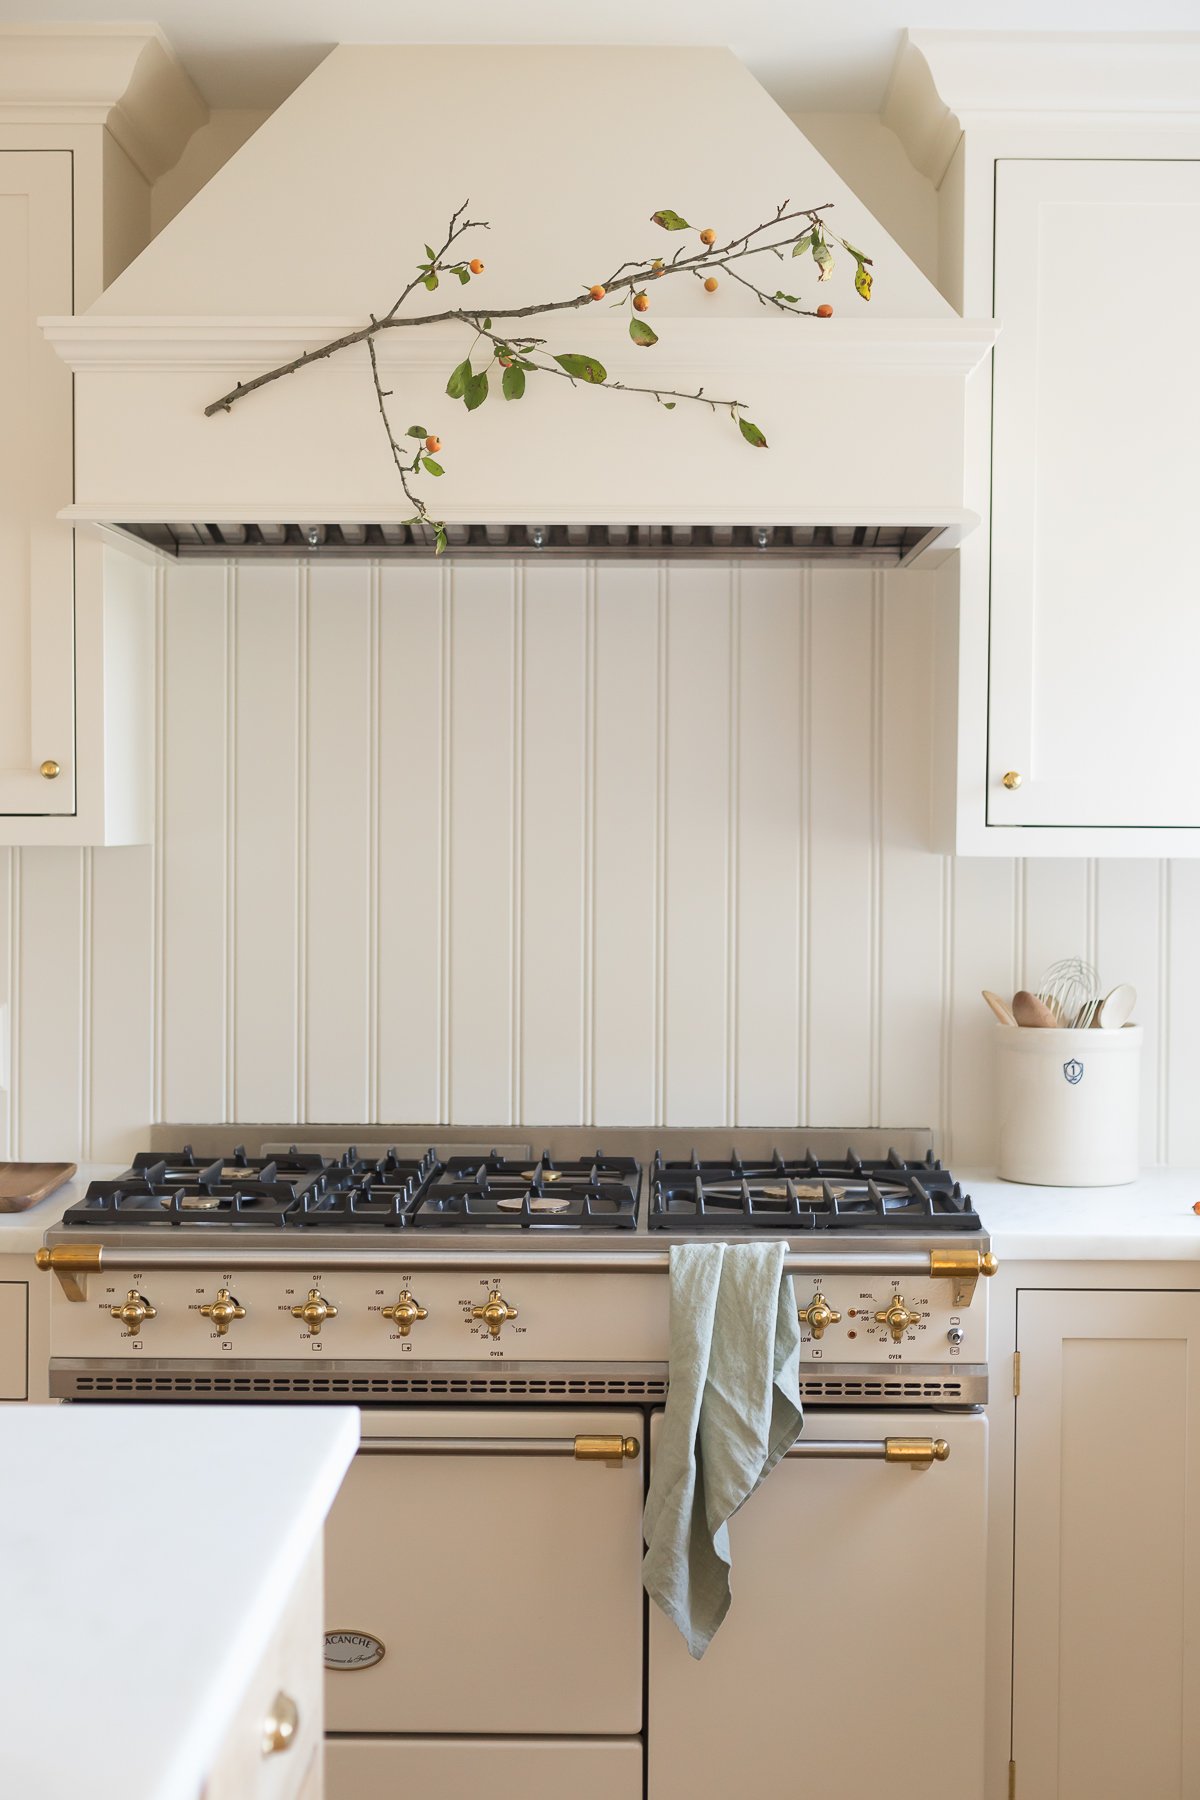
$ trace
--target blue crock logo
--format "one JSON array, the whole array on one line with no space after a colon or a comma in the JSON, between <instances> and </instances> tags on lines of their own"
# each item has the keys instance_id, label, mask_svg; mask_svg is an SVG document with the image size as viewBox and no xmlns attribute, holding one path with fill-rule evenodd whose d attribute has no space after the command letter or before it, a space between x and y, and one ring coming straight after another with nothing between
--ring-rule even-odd
<instances>
[{"instance_id":1,"label":"blue crock logo","mask_svg":"<svg viewBox=\"0 0 1200 1800\"><path fill-rule=\"evenodd\" d=\"M1063 1075L1067 1082L1072 1085L1079 1084L1084 1074L1084 1064L1080 1060L1073 1058L1063 1064Z\"/></svg>"}]
</instances>

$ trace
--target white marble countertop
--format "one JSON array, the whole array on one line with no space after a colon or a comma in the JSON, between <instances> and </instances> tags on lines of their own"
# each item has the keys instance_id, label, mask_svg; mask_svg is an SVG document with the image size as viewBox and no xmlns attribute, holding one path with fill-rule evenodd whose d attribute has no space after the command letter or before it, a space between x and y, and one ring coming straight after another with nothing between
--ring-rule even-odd
<instances>
[{"instance_id":1,"label":"white marble countertop","mask_svg":"<svg viewBox=\"0 0 1200 1800\"><path fill-rule=\"evenodd\" d=\"M110 1178L122 1172L129 1164L80 1164L75 1176L40 1203L22 1212L0 1213L0 1255L17 1254L32 1254L41 1245L45 1231L59 1222L66 1207L74 1201L83 1197L90 1181Z\"/></svg>"},{"instance_id":2,"label":"white marble countertop","mask_svg":"<svg viewBox=\"0 0 1200 1800\"><path fill-rule=\"evenodd\" d=\"M91 1800L194 1800L233 1719L247 1679L264 1652L357 1447L360 1421L354 1408L102 1406L0 1407L0 1565L4 1572L5 1627L0 1639L0 1793L28 1800L59 1800L70 1793ZM223 1461L238 1471L236 1483L225 1488L211 1473Z\"/></svg>"},{"instance_id":3,"label":"white marble countertop","mask_svg":"<svg viewBox=\"0 0 1200 1800\"><path fill-rule=\"evenodd\" d=\"M1200 1170L1154 1168L1144 1171L1136 1182L1118 1186L1081 1188L1032 1186L1001 1181L992 1173L955 1172L971 1196L1000 1260L1093 1260L1150 1261L1200 1260L1200 1217L1191 1210L1200 1197Z\"/></svg>"}]
</instances>

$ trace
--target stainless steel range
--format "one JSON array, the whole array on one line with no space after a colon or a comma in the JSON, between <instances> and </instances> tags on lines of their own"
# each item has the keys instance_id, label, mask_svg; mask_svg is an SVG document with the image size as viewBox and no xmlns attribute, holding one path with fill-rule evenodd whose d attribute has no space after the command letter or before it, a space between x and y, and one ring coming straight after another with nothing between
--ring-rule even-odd
<instances>
[{"instance_id":1,"label":"stainless steel range","mask_svg":"<svg viewBox=\"0 0 1200 1800\"><path fill-rule=\"evenodd\" d=\"M328 1790L338 1800L393 1791L399 1781L457 1795L479 1785L532 1800L571 1791L587 1800L691 1800L741 1785L752 1760L759 1785L792 1778L795 1722L786 1709L764 1721L760 1675L812 1650L856 1676L823 1701L811 1724L859 1782L889 1781L911 1752L930 1800L971 1800L980 1753L987 1371L986 1277L996 1266L971 1199L932 1155L928 1132L741 1131L671 1131L411 1127L371 1145L327 1129L241 1131L169 1128L116 1180L95 1183L47 1237L38 1265L52 1274L50 1393L72 1401L359 1402L364 1442L327 1531ZM657 1611L647 1622L639 1575L644 1481L668 1384L669 1252L673 1240L785 1236L802 1332L802 1394L811 1414L798 1446L734 1521L734 1607L704 1662L696 1666ZM892 1679L895 1656L922 1669L919 1687ZM236 1471L214 1471L214 1491L236 1502ZM931 1773L926 1750L936 1737L944 1752Z\"/></svg>"}]
</instances>

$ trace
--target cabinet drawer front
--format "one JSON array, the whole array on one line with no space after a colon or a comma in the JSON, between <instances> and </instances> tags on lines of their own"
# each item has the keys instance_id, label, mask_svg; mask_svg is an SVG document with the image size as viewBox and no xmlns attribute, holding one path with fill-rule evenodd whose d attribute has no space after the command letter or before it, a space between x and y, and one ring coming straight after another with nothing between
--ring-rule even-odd
<instances>
[{"instance_id":1,"label":"cabinet drawer front","mask_svg":"<svg viewBox=\"0 0 1200 1800\"><path fill-rule=\"evenodd\" d=\"M369 1800L375 1796L465 1796L486 1794L534 1800L642 1800L642 1749L640 1741L534 1740L498 1738L469 1741L429 1738L390 1741L331 1738L326 1753L326 1800Z\"/></svg>"},{"instance_id":2,"label":"cabinet drawer front","mask_svg":"<svg viewBox=\"0 0 1200 1800\"><path fill-rule=\"evenodd\" d=\"M488 1454L359 1453L331 1513L326 1530L327 1630L374 1639L384 1654L373 1665L329 1670L325 1692L329 1728L341 1732L626 1734L640 1730L642 1706L642 1457L619 1463L576 1461L569 1455L491 1453L496 1437L562 1442L577 1433L642 1436L637 1414L482 1413L466 1408L452 1411L364 1412L363 1439L439 1438L488 1446Z\"/></svg>"},{"instance_id":3,"label":"cabinet drawer front","mask_svg":"<svg viewBox=\"0 0 1200 1800\"><path fill-rule=\"evenodd\" d=\"M22 1401L28 1398L28 1283L0 1279L0 1401Z\"/></svg>"},{"instance_id":4,"label":"cabinet drawer front","mask_svg":"<svg viewBox=\"0 0 1200 1800\"><path fill-rule=\"evenodd\" d=\"M1200 664L1200 584L1194 553L1194 498L1200 486L1200 437L1195 428L1195 397L1200 391L1200 336L1195 331L1194 298L1200 278L1200 162L1015 160L996 163L994 307L1002 330L995 350L989 682L988 824L1005 826L1200 827L1200 715L1195 704L1195 671ZM1018 787L1003 786L1009 770L1023 777Z\"/></svg>"}]
</instances>

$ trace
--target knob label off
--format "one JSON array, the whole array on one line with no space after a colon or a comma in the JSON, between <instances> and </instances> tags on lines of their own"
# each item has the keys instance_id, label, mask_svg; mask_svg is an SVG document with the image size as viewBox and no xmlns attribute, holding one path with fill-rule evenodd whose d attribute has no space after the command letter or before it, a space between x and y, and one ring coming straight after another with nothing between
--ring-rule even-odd
<instances>
[{"instance_id":1,"label":"knob label off","mask_svg":"<svg viewBox=\"0 0 1200 1800\"><path fill-rule=\"evenodd\" d=\"M326 1632L324 1639L324 1664L327 1669L345 1672L352 1672L372 1667L381 1662L386 1653L383 1643L370 1634L347 1630Z\"/></svg>"}]
</instances>

